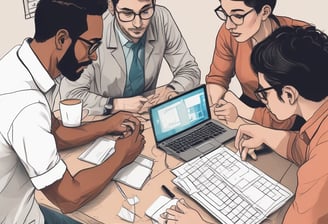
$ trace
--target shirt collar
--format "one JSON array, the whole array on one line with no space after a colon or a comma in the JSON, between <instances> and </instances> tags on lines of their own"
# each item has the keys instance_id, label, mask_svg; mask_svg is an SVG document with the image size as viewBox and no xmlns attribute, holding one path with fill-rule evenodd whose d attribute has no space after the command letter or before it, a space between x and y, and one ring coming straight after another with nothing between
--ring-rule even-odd
<instances>
[{"instance_id":1,"label":"shirt collar","mask_svg":"<svg viewBox=\"0 0 328 224\"><path fill-rule=\"evenodd\" d=\"M121 30L121 29L117 23L116 19L114 23L114 24L116 32L118 33L118 36L122 46L125 46L129 41L130 43L130 41L124 34Z\"/></svg>"},{"instance_id":2,"label":"shirt collar","mask_svg":"<svg viewBox=\"0 0 328 224\"><path fill-rule=\"evenodd\" d=\"M19 58L24 65L28 70L32 77L35 83L41 91L45 93L51 89L55 84L54 80L51 77L47 71L43 66L31 48L29 44L30 43L32 39L30 38L26 38L23 42L17 53Z\"/></svg>"},{"instance_id":3,"label":"shirt collar","mask_svg":"<svg viewBox=\"0 0 328 224\"><path fill-rule=\"evenodd\" d=\"M328 116L328 100L325 100L325 102L323 104L311 117L302 127L300 130L300 134L303 140L309 143L309 142L314 136L318 129L319 129L320 125L324 119Z\"/></svg>"}]
</instances>

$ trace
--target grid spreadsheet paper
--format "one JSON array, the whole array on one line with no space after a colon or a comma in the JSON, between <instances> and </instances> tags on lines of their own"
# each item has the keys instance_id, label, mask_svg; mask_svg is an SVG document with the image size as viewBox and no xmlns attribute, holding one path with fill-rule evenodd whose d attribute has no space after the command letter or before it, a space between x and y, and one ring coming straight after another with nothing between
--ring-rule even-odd
<instances>
[{"instance_id":1,"label":"grid spreadsheet paper","mask_svg":"<svg viewBox=\"0 0 328 224\"><path fill-rule=\"evenodd\" d=\"M217 219L223 223L228 224L256 224L262 222L267 216L275 211L287 202L293 195L291 191L276 181L248 162L241 161L240 156L234 153L223 145L221 147L202 157L196 158L178 167L172 171L176 176L173 182Z\"/></svg>"}]
</instances>

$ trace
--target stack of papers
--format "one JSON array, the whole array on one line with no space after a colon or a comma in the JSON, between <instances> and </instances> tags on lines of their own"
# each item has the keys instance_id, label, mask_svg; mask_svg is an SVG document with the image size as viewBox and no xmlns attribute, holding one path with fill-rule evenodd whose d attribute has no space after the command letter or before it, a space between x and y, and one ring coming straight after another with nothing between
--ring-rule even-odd
<instances>
[{"instance_id":1,"label":"stack of papers","mask_svg":"<svg viewBox=\"0 0 328 224\"><path fill-rule=\"evenodd\" d=\"M79 156L79 159L93 164L98 165L100 164L111 156L115 151L115 141L108 139L104 137L99 137L101 138L96 139L92 145L84 152Z\"/></svg>"},{"instance_id":2,"label":"stack of papers","mask_svg":"<svg viewBox=\"0 0 328 224\"><path fill-rule=\"evenodd\" d=\"M118 172L113 178L113 180L120 182L136 189L141 189L152 172L152 168L154 164L154 160L150 158L143 155L139 155L133 162L122 168ZM79 159L97 165L99 165L109 158L115 151L115 141L108 139L104 137L100 137L84 152L79 156Z\"/></svg>"},{"instance_id":3,"label":"stack of papers","mask_svg":"<svg viewBox=\"0 0 328 224\"><path fill-rule=\"evenodd\" d=\"M121 169L118 172L114 177L113 179L136 189L141 189L146 181L150 176L154 162L152 159L143 155L139 155L134 161Z\"/></svg>"}]
</instances>

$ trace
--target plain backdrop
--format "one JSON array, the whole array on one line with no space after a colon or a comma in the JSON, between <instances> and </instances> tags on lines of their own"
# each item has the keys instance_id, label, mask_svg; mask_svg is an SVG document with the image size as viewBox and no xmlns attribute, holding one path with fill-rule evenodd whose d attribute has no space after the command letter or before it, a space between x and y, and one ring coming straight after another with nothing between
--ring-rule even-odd
<instances>
[{"instance_id":1,"label":"plain backdrop","mask_svg":"<svg viewBox=\"0 0 328 224\"><path fill-rule=\"evenodd\" d=\"M214 10L219 4L219 0L203 0L199 1L191 0L157 0L157 4L165 6L170 10L186 41L190 50L198 63L202 73L202 77L201 82L204 83L205 77L209 70L215 44L215 40L217 32L222 23L215 15ZM21 44L24 38L33 36L34 30L34 19L25 19L24 11L23 0L1 0L2 4L0 8L0 24L1 29L0 40L0 58L4 56L14 45ZM302 0L277 0L277 5L274 11L275 15L282 15L306 21L317 26L317 27L325 32L328 31L327 12L328 1L324 0L314 0L310 1ZM158 85L164 84L168 82L172 79L172 75L166 63L163 64ZM229 87L238 94L240 93L240 86L235 78ZM11 75L9 71L4 75Z\"/></svg>"}]
</instances>

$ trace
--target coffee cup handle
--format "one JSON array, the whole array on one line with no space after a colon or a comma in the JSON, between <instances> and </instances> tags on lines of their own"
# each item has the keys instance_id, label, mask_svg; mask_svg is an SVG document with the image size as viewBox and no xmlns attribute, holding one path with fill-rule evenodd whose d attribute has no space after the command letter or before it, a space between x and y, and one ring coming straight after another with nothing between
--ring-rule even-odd
<instances>
[{"instance_id":1,"label":"coffee cup handle","mask_svg":"<svg viewBox=\"0 0 328 224\"><path fill-rule=\"evenodd\" d=\"M88 116L89 114L89 110L86 108L85 107L82 111L82 120Z\"/></svg>"}]
</instances>

